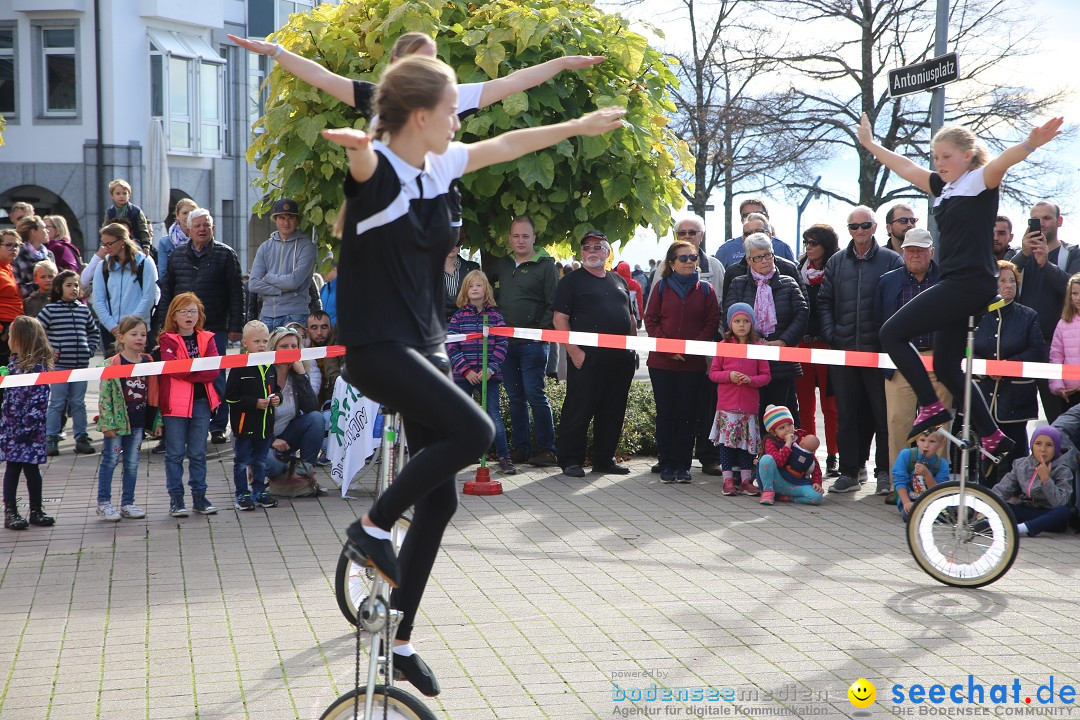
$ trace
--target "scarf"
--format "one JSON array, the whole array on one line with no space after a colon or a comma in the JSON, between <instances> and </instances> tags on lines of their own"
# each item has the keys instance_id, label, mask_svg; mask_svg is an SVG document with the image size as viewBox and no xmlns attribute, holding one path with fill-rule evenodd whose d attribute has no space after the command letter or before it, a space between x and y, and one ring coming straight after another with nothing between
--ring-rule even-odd
<instances>
[{"instance_id":1,"label":"scarf","mask_svg":"<svg viewBox=\"0 0 1080 720\"><path fill-rule=\"evenodd\" d=\"M801 274L803 278L804 282L807 286L816 286L822 284L824 277L824 268L820 270L814 269L808 260L801 269Z\"/></svg>"},{"instance_id":2,"label":"scarf","mask_svg":"<svg viewBox=\"0 0 1080 720\"><path fill-rule=\"evenodd\" d=\"M173 244L174 248L178 247L189 242L190 238L182 230L178 222L174 222L169 232L169 237Z\"/></svg>"},{"instance_id":3,"label":"scarf","mask_svg":"<svg viewBox=\"0 0 1080 720\"><path fill-rule=\"evenodd\" d=\"M689 293L697 284L699 278L699 274L696 270L688 275L682 275L678 273L674 273L669 277L670 285L677 295L684 301Z\"/></svg>"},{"instance_id":4,"label":"scarf","mask_svg":"<svg viewBox=\"0 0 1080 720\"><path fill-rule=\"evenodd\" d=\"M756 291L754 305L755 325L762 337L768 338L776 329L777 319L775 304L772 290L769 281L777 272L775 268L767 275L762 275L751 269L750 274L756 284Z\"/></svg>"}]
</instances>

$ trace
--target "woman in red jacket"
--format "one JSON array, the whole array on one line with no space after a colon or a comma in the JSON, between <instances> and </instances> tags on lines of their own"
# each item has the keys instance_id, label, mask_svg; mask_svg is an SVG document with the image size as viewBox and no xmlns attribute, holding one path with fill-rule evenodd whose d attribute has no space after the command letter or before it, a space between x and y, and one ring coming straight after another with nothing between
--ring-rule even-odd
<instances>
[{"instance_id":1,"label":"woman in red jacket","mask_svg":"<svg viewBox=\"0 0 1080 720\"><path fill-rule=\"evenodd\" d=\"M23 302L14 275L12 264L19 253L21 245L21 239L17 232L11 229L0 230L0 366L6 366L10 356L10 350L7 343L8 333L8 327L15 318L23 313Z\"/></svg>"},{"instance_id":2,"label":"woman in red jacket","mask_svg":"<svg viewBox=\"0 0 1080 720\"><path fill-rule=\"evenodd\" d=\"M159 384L160 410L165 424L166 456L166 480L170 498L170 516L185 517L189 514L185 505L183 484L183 461L186 454L194 511L203 514L215 514L217 510L206 497L206 445L211 414L221 401L213 385L219 370L206 370L162 375ZM158 338L162 361L219 356L213 334L203 329L205 314L203 305L194 293L188 292L175 296L169 306L164 326Z\"/></svg>"},{"instance_id":3,"label":"woman in red jacket","mask_svg":"<svg viewBox=\"0 0 1080 720\"><path fill-rule=\"evenodd\" d=\"M695 409L706 385L706 362L704 356L659 352L651 352L647 361L656 405L656 438L662 483L689 483L694 437ZM710 284L698 281L697 248L689 242L677 241L670 246L665 257L660 280L650 296L644 319L649 337L709 341L715 338L719 324L719 309L718 300Z\"/></svg>"}]
</instances>

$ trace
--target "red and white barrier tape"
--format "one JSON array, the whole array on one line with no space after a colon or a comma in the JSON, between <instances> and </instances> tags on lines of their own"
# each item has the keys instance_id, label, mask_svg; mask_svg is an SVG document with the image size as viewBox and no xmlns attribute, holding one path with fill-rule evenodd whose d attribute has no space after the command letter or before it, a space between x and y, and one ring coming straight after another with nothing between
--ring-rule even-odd
<instances>
[{"instance_id":1,"label":"red and white barrier tape","mask_svg":"<svg viewBox=\"0 0 1080 720\"><path fill-rule=\"evenodd\" d=\"M634 350L645 353L653 351L710 357L719 356L856 367L896 369L887 354L871 352L740 344L524 328L488 327L489 335L598 347ZM341 356L346 352L342 345L254 354L237 354L203 358L23 374L0 377L0 388L87 381L134 376L147 376L221 369ZM1080 381L1080 366L1048 363L982 360L975 359L973 370L974 374L1035 379L1055 379ZM446 342L458 342L482 338L482 333L447 335ZM925 356L922 361L929 371L932 367L932 358Z\"/></svg>"}]
</instances>

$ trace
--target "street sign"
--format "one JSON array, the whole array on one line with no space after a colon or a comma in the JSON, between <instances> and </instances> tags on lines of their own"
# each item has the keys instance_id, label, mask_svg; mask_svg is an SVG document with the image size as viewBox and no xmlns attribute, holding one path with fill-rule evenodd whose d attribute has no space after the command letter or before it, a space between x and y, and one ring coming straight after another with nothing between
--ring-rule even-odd
<instances>
[{"instance_id":1,"label":"street sign","mask_svg":"<svg viewBox=\"0 0 1080 720\"><path fill-rule=\"evenodd\" d=\"M894 98L935 88L957 80L958 76L958 53L952 52L918 64L892 70L888 72L889 92L890 97Z\"/></svg>"}]
</instances>

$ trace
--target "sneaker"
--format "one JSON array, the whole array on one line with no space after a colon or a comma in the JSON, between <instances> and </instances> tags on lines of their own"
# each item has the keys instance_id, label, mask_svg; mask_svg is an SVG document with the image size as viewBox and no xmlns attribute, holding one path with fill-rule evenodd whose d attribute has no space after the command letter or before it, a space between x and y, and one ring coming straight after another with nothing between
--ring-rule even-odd
<instances>
[{"instance_id":1,"label":"sneaker","mask_svg":"<svg viewBox=\"0 0 1080 720\"><path fill-rule=\"evenodd\" d=\"M586 473L581 465L574 464L566 467L562 469L562 474L569 477L579 478L584 477Z\"/></svg>"},{"instance_id":2,"label":"sneaker","mask_svg":"<svg viewBox=\"0 0 1080 720\"><path fill-rule=\"evenodd\" d=\"M838 478L829 489L828 493L846 493L856 491L860 489L860 485L859 481L851 476L842 474Z\"/></svg>"},{"instance_id":3,"label":"sneaker","mask_svg":"<svg viewBox=\"0 0 1080 720\"><path fill-rule=\"evenodd\" d=\"M726 496L734 496L738 494L735 485L733 478L725 478L723 482L722 494Z\"/></svg>"},{"instance_id":4,"label":"sneaker","mask_svg":"<svg viewBox=\"0 0 1080 720\"><path fill-rule=\"evenodd\" d=\"M518 464L524 464L528 462L529 456L528 452L524 450L515 448L511 451L510 458L513 463Z\"/></svg>"},{"instance_id":5,"label":"sneaker","mask_svg":"<svg viewBox=\"0 0 1080 720\"><path fill-rule=\"evenodd\" d=\"M536 467L551 467L558 466L558 461L554 452L549 449L542 449L528 458L527 463Z\"/></svg>"},{"instance_id":6,"label":"sneaker","mask_svg":"<svg viewBox=\"0 0 1080 720\"><path fill-rule=\"evenodd\" d=\"M761 497L759 503L763 505L773 505L776 499L775 492L770 490L765 490L767 491L762 492Z\"/></svg>"},{"instance_id":7,"label":"sneaker","mask_svg":"<svg viewBox=\"0 0 1080 720\"><path fill-rule=\"evenodd\" d=\"M277 507L279 503L275 498L265 491L254 497L254 501L259 507L266 508L270 508Z\"/></svg>"},{"instance_id":8,"label":"sneaker","mask_svg":"<svg viewBox=\"0 0 1080 720\"><path fill-rule=\"evenodd\" d=\"M160 455L165 454L167 450L166 442L162 437L158 442L151 450L151 454Z\"/></svg>"},{"instance_id":9,"label":"sneaker","mask_svg":"<svg viewBox=\"0 0 1080 720\"><path fill-rule=\"evenodd\" d=\"M170 507L169 514L173 517L189 517L189 512L185 505L183 498L173 498L170 502Z\"/></svg>"},{"instance_id":10,"label":"sneaker","mask_svg":"<svg viewBox=\"0 0 1080 720\"><path fill-rule=\"evenodd\" d=\"M325 453L320 452L315 462L315 467L327 467L331 465L331 462Z\"/></svg>"},{"instance_id":11,"label":"sneaker","mask_svg":"<svg viewBox=\"0 0 1080 720\"><path fill-rule=\"evenodd\" d=\"M122 517L130 519L141 519L146 517L145 511L133 504L126 505L122 505L120 509L120 513Z\"/></svg>"},{"instance_id":12,"label":"sneaker","mask_svg":"<svg viewBox=\"0 0 1080 720\"><path fill-rule=\"evenodd\" d=\"M510 476L518 474L518 471L508 455L507 457L502 457L498 459L498 472L501 474Z\"/></svg>"},{"instance_id":13,"label":"sneaker","mask_svg":"<svg viewBox=\"0 0 1080 720\"><path fill-rule=\"evenodd\" d=\"M756 496L761 496L761 491L754 483L752 479L747 480L743 480L740 484L738 492L739 495Z\"/></svg>"},{"instance_id":14,"label":"sneaker","mask_svg":"<svg viewBox=\"0 0 1080 720\"><path fill-rule=\"evenodd\" d=\"M227 441L224 431L211 431L211 444L218 445L225 444Z\"/></svg>"},{"instance_id":15,"label":"sneaker","mask_svg":"<svg viewBox=\"0 0 1080 720\"><path fill-rule=\"evenodd\" d=\"M121 520L121 513L109 502L99 502L97 506L96 514L105 521L112 522L117 522Z\"/></svg>"},{"instance_id":16,"label":"sneaker","mask_svg":"<svg viewBox=\"0 0 1080 720\"><path fill-rule=\"evenodd\" d=\"M953 420L953 414L939 400L930 405L919 407L916 418L907 438L909 442L916 439L924 432L947 424Z\"/></svg>"},{"instance_id":17,"label":"sneaker","mask_svg":"<svg viewBox=\"0 0 1080 720\"><path fill-rule=\"evenodd\" d=\"M838 460L837 455L831 454L827 456L826 467L826 471L825 473L827 477L835 477L839 476Z\"/></svg>"},{"instance_id":18,"label":"sneaker","mask_svg":"<svg viewBox=\"0 0 1080 720\"><path fill-rule=\"evenodd\" d=\"M95 454L96 452L95 448L94 448L88 435L84 434L77 436L75 444L74 451L77 454Z\"/></svg>"},{"instance_id":19,"label":"sneaker","mask_svg":"<svg viewBox=\"0 0 1080 720\"><path fill-rule=\"evenodd\" d=\"M363 567L369 567L374 569L395 589L398 585L399 570L397 559L392 542L388 539L377 539L370 535L364 530L361 519L356 519L347 530L347 540L343 549L344 554L355 563Z\"/></svg>"},{"instance_id":20,"label":"sneaker","mask_svg":"<svg viewBox=\"0 0 1080 720\"><path fill-rule=\"evenodd\" d=\"M440 686L434 674L424 661L415 652L409 656L393 654L393 662L395 679L403 679L408 681L422 694L430 697L437 696L440 692Z\"/></svg>"},{"instance_id":21,"label":"sneaker","mask_svg":"<svg viewBox=\"0 0 1080 720\"><path fill-rule=\"evenodd\" d=\"M244 493L236 495L234 505L235 509L245 511L250 511L255 509L255 503L250 493Z\"/></svg>"},{"instance_id":22,"label":"sneaker","mask_svg":"<svg viewBox=\"0 0 1080 720\"><path fill-rule=\"evenodd\" d=\"M663 468L659 462L655 463L657 464L652 465L650 469L650 473L655 474L662 473Z\"/></svg>"},{"instance_id":23,"label":"sneaker","mask_svg":"<svg viewBox=\"0 0 1080 720\"><path fill-rule=\"evenodd\" d=\"M676 479L675 471L669 468L662 468L660 471L660 482L667 484L674 483Z\"/></svg>"},{"instance_id":24,"label":"sneaker","mask_svg":"<svg viewBox=\"0 0 1080 720\"><path fill-rule=\"evenodd\" d=\"M857 476L857 479L860 485L864 485L868 480L868 472L865 466L859 469Z\"/></svg>"},{"instance_id":25,"label":"sneaker","mask_svg":"<svg viewBox=\"0 0 1080 720\"><path fill-rule=\"evenodd\" d=\"M631 473L630 468L611 462L613 463L602 465L594 465L592 468L594 472L602 474L627 475Z\"/></svg>"},{"instance_id":26,"label":"sneaker","mask_svg":"<svg viewBox=\"0 0 1080 720\"><path fill-rule=\"evenodd\" d=\"M691 475L689 470L681 470L676 472L676 482L683 484L687 484L691 483Z\"/></svg>"},{"instance_id":27,"label":"sneaker","mask_svg":"<svg viewBox=\"0 0 1080 720\"><path fill-rule=\"evenodd\" d=\"M46 439L46 454L50 457L54 457L59 455L59 438L55 437L50 437Z\"/></svg>"},{"instance_id":28,"label":"sneaker","mask_svg":"<svg viewBox=\"0 0 1080 720\"><path fill-rule=\"evenodd\" d=\"M209 501L205 497L193 499L193 504L195 512L204 515L216 514L219 510Z\"/></svg>"},{"instance_id":29,"label":"sneaker","mask_svg":"<svg viewBox=\"0 0 1080 720\"><path fill-rule=\"evenodd\" d=\"M723 471L719 463L715 462L709 462L704 464L703 465L703 471L706 475L715 476L722 476Z\"/></svg>"},{"instance_id":30,"label":"sneaker","mask_svg":"<svg viewBox=\"0 0 1080 720\"><path fill-rule=\"evenodd\" d=\"M875 473L876 483L876 487L875 494L884 496L892 492L892 485L890 476L886 471L880 470Z\"/></svg>"}]
</instances>

